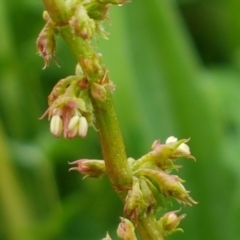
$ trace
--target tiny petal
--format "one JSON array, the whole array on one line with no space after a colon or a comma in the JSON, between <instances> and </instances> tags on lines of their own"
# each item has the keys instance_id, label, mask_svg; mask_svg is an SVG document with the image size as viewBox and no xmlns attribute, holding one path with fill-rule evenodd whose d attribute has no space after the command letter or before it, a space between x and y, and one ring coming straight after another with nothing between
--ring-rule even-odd
<instances>
[{"instance_id":1,"label":"tiny petal","mask_svg":"<svg viewBox=\"0 0 240 240\"><path fill-rule=\"evenodd\" d=\"M79 120L78 133L79 136L81 137L85 137L87 135L88 127L88 123L86 118L82 116L81 116Z\"/></svg>"},{"instance_id":2,"label":"tiny petal","mask_svg":"<svg viewBox=\"0 0 240 240\"><path fill-rule=\"evenodd\" d=\"M63 122L60 116L59 115L55 115L51 118L50 125L50 130L53 135L57 137L61 136L63 129Z\"/></svg>"}]
</instances>

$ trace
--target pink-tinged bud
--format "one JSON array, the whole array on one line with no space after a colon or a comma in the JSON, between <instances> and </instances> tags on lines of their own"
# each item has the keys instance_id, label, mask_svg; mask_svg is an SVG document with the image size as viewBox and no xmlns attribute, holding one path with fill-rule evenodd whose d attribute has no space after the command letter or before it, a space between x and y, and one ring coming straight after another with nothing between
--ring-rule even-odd
<instances>
[{"instance_id":1,"label":"pink-tinged bud","mask_svg":"<svg viewBox=\"0 0 240 240\"><path fill-rule=\"evenodd\" d=\"M140 188L140 186L139 181L137 177L133 177L132 189L128 191L128 193L125 199L124 212L124 214L130 217L133 222L137 224L138 219L141 215L145 213L146 207L146 205L143 198L143 194Z\"/></svg>"},{"instance_id":2,"label":"pink-tinged bud","mask_svg":"<svg viewBox=\"0 0 240 240\"><path fill-rule=\"evenodd\" d=\"M166 172L159 170L161 171L150 169L140 169L137 174L141 176L142 175L147 177L152 182L157 184L159 188L162 193L166 198L171 197L175 198L178 202L189 205L196 204L197 202L192 199L189 195L187 190L186 190L182 184L184 181L177 176L175 175L171 175Z\"/></svg>"},{"instance_id":3,"label":"pink-tinged bud","mask_svg":"<svg viewBox=\"0 0 240 240\"><path fill-rule=\"evenodd\" d=\"M60 137L63 131L63 122L60 116L58 115L53 115L50 122L50 130L53 135L57 137Z\"/></svg>"},{"instance_id":4,"label":"pink-tinged bud","mask_svg":"<svg viewBox=\"0 0 240 240\"><path fill-rule=\"evenodd\" d=\"M165 213L160 219L158 222L158 224L163 231L164 231L164 235L166 236L173 233L173 232L180 231L184 231L180 228L178 228L176 227L180 224L181 220L185 218L186 216L186 214L183 214L179 216L177 216L177 213L181 210L176 210L178 211L173 211Z\"/></svg>"},{"instance_id":5,"label":"pink-tinged bud","mask_svg":"<svg viewBox=\"0 0 240 240\"><path fill-rule=\"evenodd\" d=\"M79 120L78 135L83 138L84 137L87 135L88 129L88 123L85 117L81 116Z\"/></svg>"},{"instance_id":6,"label":"pink-tinged bud","mask_svg":"<svg viewBox=\"0 0 240 240\"><path fill-rule=\"evenodd\" d=\"M118 237L122 238L124 240L137 240L136 236L134 230L135 232L135 229L133 223L129 220L125 218L121 217L120 216L121 221L117 229L117 233Z\"/></svg>"},{"instance_id":7,"label":"pink-tinged bud","mask_svg":"<svg viewBox=\"0 0 240 240\"><path fill-rule=\"evenodd\" d=\"M56 45L54 31L54 25L52 21L50 19L45 25L41 32L40 33L36 41L38 52L39 55L44 58L44 60L45 64L43 69L45 69L49 64L51 59L53 58L57 64L57 62L55 56Z\"/></svg>"},{"instance_id":8,"label":"pink-tinged bud","mask_svg":"<svg viewBox=\"0 0 240 240\"><path fill-rule=\"evenodd\" d=\"M89 17L87 12L83 5L77 5L75 9L74 15L73 15L69 21L69 24L71 28L73 34L81 37L84 39L90 39L94 36L96 28L96 26L94 20Z\"/></svg>"},{"instance_id":9,"label":"pink-tinged bud","mask_svg":"<svg viewBox=\"0 0 240 240\"><path fill-rule=\"evenodd\" d=\"M160 141L156 140L152 145L152 149L149 153L142 157L146 163L147 161L148 163L149 164L156 165L162 170L168 170L176 169L176 170L182 166L174 165L174 160L178 158L186 158L195 159L191 154L188 145L185 143L189 141L189 139L184 139L177 141L176 137L171 137L167 139L166 144L161 144ZM139 162L138 165L140 164Z\"/></svg>"},{"instance_id":10,"label":"pink-tinged bud","mask_svg":"<svg viewBox=\"0 0 240 240\"><path fill-rule=\"evenodd\" d=\"M83 58L80 63L82 67L85 71L89 79L89 81L94 82L100 79L104 74L105 69L103 68L101 64L102 58L101 54L95 54L91 56L90 56L87 58Z\"/></svg>"},{"instance_id":11,"label":"pink-tinged bud","mask_svg":"<svg viewBox=\"0 0 240 240\"><path fill-rule=\"evenodd\" d=\"M68 126L67 137L70 138L76 137L78 134L79 125L80 121L80 117L77 115L76 115L72 117L69 122Z\"/></svg>"},{"instance_id":12,"label":"pink-tinged bud","mask_svg":"<svg viewBox=\"0 0 240 240\"><path fill-rule=\"evenodd\" d=\"M153 193L146 182L146 178L142 177L139 178L139 179L141 191L142 191L144 201L146 205L146 212L147 214L151 213L151 211L157 207L157 202Z\"/></svg>"},{"instance_id":13,"label":"pink-tinged bud","mask_svg":"<svg viewBox=\"0 0 240 240\"><path fill-rule=\"evenodd\" d=\"M105 237L100 240L112 240L112 239L108 233L107 231L106 237Z\"/></svg>"},{"instance_id":14,"label":"pink-tinged bud","mask_svg":"<svg viewBox=\"0 0 240 240\"><path fill-rule=\"evenodd\" d=\"M107 92L104 86L103 86L99 84L94 82L91 86L91 93L94 99L98 100L99 101L105 101L107 97Z\"/></svg>"},{"instance_id":15,"label":"pink-tinged bud","mask_svg":"<svg viewBox=\"0 0 240 240\"><path fill-rule=\"evenodd\" d=\"M72 164L77 164L77 166L75 167L70 168L69 171L74 170L76 170L85 175L84 178L91 177L98 178L105 174L106 172L105 162L102 160L95 160L82 159L69 163Z\"/></svg>"}]
</instances>

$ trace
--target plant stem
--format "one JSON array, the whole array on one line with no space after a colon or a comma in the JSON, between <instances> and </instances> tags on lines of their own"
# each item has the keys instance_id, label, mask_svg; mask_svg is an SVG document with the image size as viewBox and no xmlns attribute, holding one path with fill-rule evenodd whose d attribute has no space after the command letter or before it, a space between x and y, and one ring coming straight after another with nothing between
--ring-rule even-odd
<instances>
[{"instance_id":1,"label":"plant stem","mask_svg":"<svg viewBox=\"0 0 240 240\"><path fill-rule=\"evenodd\" d=\"M96 120L102 151L110 181L113 187L123 201L124 201L127 191L131 188L132 180L131 173L127 162L127 158L123 141L112 100L110 93L108 93L107 98L104 102L100 102L93 99L93 103ZM69 27L64 27L59 30L62 37L68 45L73 53L77 58L80 64L83 56L90 56L96 55L93 48L86 43L83 39L75 37L70 31ZM43 0L46 9L54 22L60 25L69 19L69 11L64 1L62 0ZM143 240L163 240L162 234L156 226L156 221L153 215L150 215L139 220L137 227Z\"/></svg>"},{"instance_id":2,"label":"plant stem","mask_svg":"<svg viewBox=\"0 0 240 240\"><path fill-rule=\"evenodd\" d=\"M114 188L118 193L122 197L124 197L127 190L131 188L132 179L130 170L127 163L127 158L123 141L116 115L111 96L109 93L106 102L100 103L98 101L94 101L94 107L97 124L99 131L99 136L103 154L108 175L112 184Z\"/></svg>"}]
</instances>

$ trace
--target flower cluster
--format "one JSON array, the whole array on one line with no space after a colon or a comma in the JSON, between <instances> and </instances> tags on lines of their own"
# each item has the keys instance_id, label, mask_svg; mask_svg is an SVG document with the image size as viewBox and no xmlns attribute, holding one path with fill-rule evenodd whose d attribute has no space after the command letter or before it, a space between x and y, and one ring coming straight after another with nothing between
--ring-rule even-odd
<instances>
[{"instance_id":1,"label":"flower cluster","mask_svg":"<svg viewBox=\"0 0 240 240\"><path fill-rule=\"evenodd\" d=\"M123 213L130 218L132 222L124 233L124 228L119 225L118 233L122 236L128 236L128 234L132 236L133 232L132 223L136 226L139 219L143 218L149 214L153 214L160 207L164 207L166 204L166 200L173 198L182 204L191 206L197 202L192 199L183 185L184 181L176 175L171 174L172 170L177 170L181 166L176 166L175 163L176 159L184 157L185 158L195 159L191 154L189 146L186 143L190 140L188 139L179 140L172 136L167 139L165 143L161 144L160 141L155 141L152 146L152 150L148 153L137 160L128 157L128 163L132 172L132 188L127 193ZM105 165L103 160L91 160L83 159L72 162L78 166L70 168L70 170L77 170L86 176L84 177L100 177L106 172ZM164 214L157 222L157 226L163 232L165 236L177 231L182 231L182 229L177 228L181 220L186 216L184 214L177 216L178 211L172 211ZM128 220L123 220L122 225L126 224ZM108 235L105 239L111 239Z\"/></svg>"},{"instance_id":2,"label":"flower cluster","mask_svg":"<svg viewBox=\"0 0 240 240\"><path fill-rule=\"evenodd\" d=\"M66 78L59 81L55 86L50 94L48 98L49 107L45 113L43 114L42 118L47 115L50 121L50 131L54 136L59 137L63 134L64 138L72 138L77 136L84 137L87 135L89 125L93 125L94 120L92 104L88 94L88 88L87 90L88 82L81 74L77 74Z\"/></svg>"},{"instance_id":3,"label":"flower cluster","mask_svg":"<svg viewBox=\"0 0 240 240\"><path fill-rule=\"evenodd\" d=\"M143 217L148 214L153 213L160 207L165 206L166 202L170 197L185 205L190 205L198 203L190 197L189 192L184 188L183 184L184 180L175 175L170 174L174 170L178 170L180 166L174 164L177 158L185 158L196 159L191 155L189 146L186 143L190 140L188 139L179 140L171 135L163 144L159 141L155 141L152 146L152 150L148 153L137 160L129 157L128 162L131 168L133 176L133 180L132 189L129 190L125 200L124 214L131 218L131 219L136 225L138 219ZM177 217L176 213L179 211L174 211L165 214L158 222L158 225L166 236L167 235L180 229L176 228L185 215Z\"/></svg>"},{"instance_id":4,"label":"flower cluster","mask_svg":"<svg viewBox=\"0 0 240 240\"><path fill-rule=\"evenodd\" d=\"M89 53L88 49L92 47L89 41L97 34L106 35L101 24L103 19L107 19L107 10L111 4L120 4L124 2L120 0L119 1L105 0L107 1L93 0L86 1L80 0L68 0L64 2L68 8L68 16L65 21L58 23L54 22L45 10L43 16L46 23L39 35L36 43L39 55L43 57L45 63L44 68L48 66L52 58L55 60L56 43L55 38L56 34L61 34L61 28L69 27L74 38L80 38L84 46L82 54L79 57L79 61L77 65L75 75L67 77L59 81L54 87L48 98L49 107L42 117L48 115L50 122L50 131L54 136L59 137L62 135L66 138L73 138L79 136L84 138L87 134L89 126L94 126L94 116L92 104L92 99L99 101L105 101L108 93L114 90L114 86L109 79L107 71L101 62L101 54L95 53Z\"/></svg>"}]
</instances>

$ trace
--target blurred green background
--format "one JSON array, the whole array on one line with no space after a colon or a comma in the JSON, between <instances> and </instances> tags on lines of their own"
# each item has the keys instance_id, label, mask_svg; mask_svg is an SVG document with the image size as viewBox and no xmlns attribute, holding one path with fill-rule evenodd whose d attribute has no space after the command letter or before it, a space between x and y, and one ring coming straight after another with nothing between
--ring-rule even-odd
<instances>
[{"instance_id":1,"label":"blurred green background","mask_svg":"<svg viewBox=\"0 0 240 240\"><path fill-rule=\"evenodd\" d=\"M180 160L184 167L178 174L186 181L186 188L191 191L191 196L200 203L193 207L182 207L182 212L187 213L187 218L180 224L186 233L177 233L167 239L174 240L240 240L240 108L240 3L235 0L151 0L134 0L131 4L111 9L111 24L105 23L110 33L110 40L100 40L95 42L102 53L112 80L118 85L114 95L114 99L127 150L129 156L137 158L147 152L155 139L165 140L168 136L174 135L181 139L191 137L190 145L192 153L197 159L197 163L187 160ZM106 177L99 180L93 179L82 180L82 176L76 172L68 172L68 162L81 158L101 159L101 152L96 132L91 128L86 139L67 140L54 138L49 132L48 119L38 120L47 107L47 97L53 86L58 80L74 73L75 59L59 37L57 47L57 56L60 69L52 62L49 68L43 71L43 60L36 55L35 41L44 23L42 19L43 6L41 1L24 0L20 1L12 1L0 0L0 7L0 153L0 239L7 240L89 240L102 239L107 231L116 239L115 231L122 212L122 204L113 191ZM169 209L180 209L179 204L174 205Z\"/></svg>"}]
</instances>

